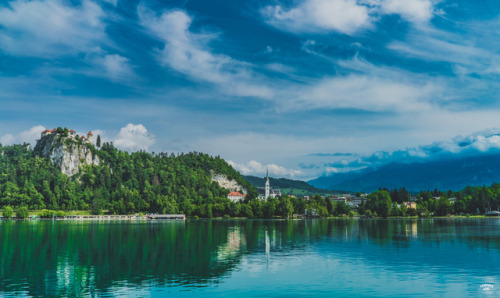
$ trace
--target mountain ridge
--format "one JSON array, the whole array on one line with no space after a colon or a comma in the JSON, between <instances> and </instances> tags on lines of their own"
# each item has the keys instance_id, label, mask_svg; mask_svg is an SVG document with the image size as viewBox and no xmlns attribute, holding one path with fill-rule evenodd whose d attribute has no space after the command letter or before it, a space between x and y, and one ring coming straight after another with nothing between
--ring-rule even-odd
<instances>
[{"instance_id":1,"label":"mountain ridge","mask_svg":"<svg viewBox=\"0 0 500 298\"><path fill-rule=\"evenodd\" d=\"M397 188L404 187L410 191L416 192L421 190L434 189L460 190L467 186L477 186L488 185L500 181L500 154L490 154L472 157L454 158L436 161L407 163L390 163L382 166L369 168L363 170L352 172L335 174L330 176L319 177L307 182L316 187L321 187L329 189L336 189L340 188L353 191L371 192L381 188Z\"/></svg>"},{"instance_id":2,"label":"mountain ridge","mask_svg":"<svg viewBox=\"0 0 500 298\"><path fill-rule=\"evenodd\" d=\"M343 191L324 189L315 187L304 181L300 180L296 180L284 178L275 178L269 177L271 187L281 188L282 192L291 195L300 196L304 195L329 194L335 194L340 193ZM253 186L258 187L264 187L266 179L254 176L248 175L243 175L243 178L250 182Z\"/></svg>"}]
</instances>

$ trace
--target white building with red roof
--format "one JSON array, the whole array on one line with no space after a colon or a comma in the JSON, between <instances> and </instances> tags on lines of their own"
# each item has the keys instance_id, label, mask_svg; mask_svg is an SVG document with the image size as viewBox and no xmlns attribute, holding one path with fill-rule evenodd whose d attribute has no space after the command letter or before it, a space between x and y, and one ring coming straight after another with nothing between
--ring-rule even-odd
<instances>
[{"instance_id":1,"label":"white building with red roof","mask_svg":"<svg viewBox=\"0 0 500 298\"><path fill-rule=\"evenodd\" d=\"M56 129L50 130L52 129L48 129L44 130L41 134L42 137L49 135L56 132L57 131Z\"/></svg>"},{"instance_id":2,"label":"white building with red roof","mask_svg":"<svg viewBox=\"0 0 500 298\"><path fill-rule=\"evenodd\" d=\"M232 192L230 192L227 196L227 198L234 202L238 202L243 200L246 196L246 194L242 194L238 192L234 191Z\"/></svg>"},{"instance_id":3,"label":"white building with red roof","mask_svg":"<svg viewBox=\"0 0 500 298\"><path fill-rule=\"evenodd\" d=\"M87 141L91 143L93 143L93 135L91 131L89 131L87 135Z\"/></svg>"}]
</instances>

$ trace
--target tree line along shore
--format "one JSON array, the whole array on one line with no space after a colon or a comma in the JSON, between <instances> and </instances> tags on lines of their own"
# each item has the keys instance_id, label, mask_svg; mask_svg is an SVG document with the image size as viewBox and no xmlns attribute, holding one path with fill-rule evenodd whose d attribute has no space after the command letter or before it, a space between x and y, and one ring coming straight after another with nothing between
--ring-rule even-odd
<instances>
[{"instance_id":1,"label":"tree line along shore","mask_svg":"<svg viewBox=\"0 0 500 298\"><path fill-rule=\"evenodd\" d=\"M101 146L87 145L102 162L98 165L83 166L78 174L71 177L64 175L49 158L41 157L37 150L28 150L28 144L5 146L0 145L0 207L5 215L11 214L21 218L36 214L40 217L63 216L75 211L96 215L109 214L183 214L194 218L235 217L258 218L291 217L295 214L323 217L336 216L375 216L379 217L402 216L418 216L477 215L500 209L500 184L478 187L468 187L459 191L423 191L414 195L415 207L410 209L404 204L411 196L404 188L391 190L381 189L363 197L362 203L354 208L343 202L334 202L330 197L317 195L307 198L284 195L259 201L257 190L223 159L196 152L184 154L151 153L143 152L128 153L115 148L112 143L105 143ZM229 191L210 179L213 172L224 174L244 187L248 193L243 202L233 202L227 198Z\"/></svg>"}]
</instances>

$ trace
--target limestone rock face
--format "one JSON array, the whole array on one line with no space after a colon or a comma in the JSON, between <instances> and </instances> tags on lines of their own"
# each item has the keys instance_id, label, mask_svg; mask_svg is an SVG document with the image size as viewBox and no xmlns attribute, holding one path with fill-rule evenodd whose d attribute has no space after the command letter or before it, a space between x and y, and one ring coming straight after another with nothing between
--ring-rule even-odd
<instances>
[{"instance_id":1,"label":"limestone rock face","mask_svg":"<svg viewBox=\"0 0 500 298\"><path fill-rule=\"evenodd\" d=\"M50 135L44 137L38 141L34 151L39 152L40 156L49 158L53 161L55 165L61 169L62 173L70 177L80 172L80 166L87 165L99 165L100 161L98 157L93 155L89 145L85 143L79 143L69 138L58 135Z\"/></svg>"},{"instance_id":2,"label":"limestone rock face","mask_svg":"<svg viewBox=\"0 0 500 298\"><path fill-rule=\"evenodd\" d=\"M211 173L211 180L216 182L220 185L219 186L227 189L231 191L237 191L243 194L247 194L247 190L236 181L234 180L230 180L227 176L223 174L219 174L212 172Z\"/></svg>"}]
</instances>

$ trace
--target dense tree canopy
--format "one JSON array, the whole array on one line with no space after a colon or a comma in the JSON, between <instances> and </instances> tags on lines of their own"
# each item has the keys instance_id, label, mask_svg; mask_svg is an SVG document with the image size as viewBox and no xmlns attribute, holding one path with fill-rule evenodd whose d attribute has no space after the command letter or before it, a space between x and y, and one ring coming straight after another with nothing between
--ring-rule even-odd
<instances>
[{"instance_id":1,"label":"dense tree canopy","mask_svg":"<svg viewBox=\"0 0 500 298\"><path fill-rule=\"evenodd\" d=\"M270 218L274 216L290 217L294 214L307 214L315 216L325 216L352 215L351 207L343 202L333 202L331 198L317 195L307 199L284 195L279 198L270 198L258 201L256 189L223 159L196 152L176 155L163 153L153 154L142 152L130 153L118 150L111 143L103 143L100 149L89 145L92 151L101 161L99 166L86 166L76 175L70 178L66 176L47 158L39 157L39 150L30 151L28 144L7 146L0 145L0 208L8 211L5 206L13 207L21 217L27 217L27 210L90 210L94 215L106 212L110 214L157 213L183 213L189 216L208 217L237 216ZM416 209L409 208L403 203L410 200L411 196L404 188L391 190L381 189L363 198L362 204L355 210L362 215L392 216L421 215L482 214L500 208L500 184L494 184L490 187L468 187L460 192L423 191L416 195ZM227 198L228 190L221 187L210 178L213 173L222 174L236 181L248 190L248 194L244 202L232 202Z\"/></svg>"},{"instance_id":2,"label":"dense tree canopy","mask_svg":"<svg viewBox=\"0 0 500 298\"><path fill-rule=\"evenodd\" d=\"M104 143L101 149L92 147L93 153L99 156L102 163L98 166L85 166L80 173L70 178L64 175L49 159L38 156L37 150L33 151L27 150L27 144L0 147L0 206L27 207L34 210L48 209L57 210L90 210L97 215L106 210L113 214L128 214L138 212L173 213L182 213L201 216L220 215L231 213L234 217L241 212L226 197L229 191L211 180L211 173L222 173L235 180L248 190L248 201L254 199L257 195L255 188L221 158L195 152L186 154L170 155L163 153L158 154L142 152L130 153L118 150L109 143Z\"/></svg>"}]
</instances>

